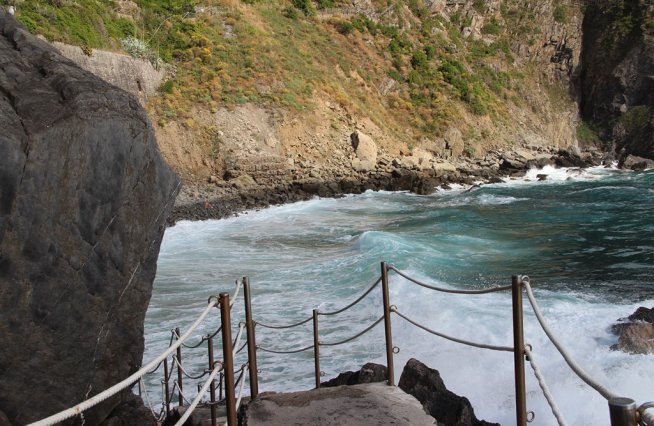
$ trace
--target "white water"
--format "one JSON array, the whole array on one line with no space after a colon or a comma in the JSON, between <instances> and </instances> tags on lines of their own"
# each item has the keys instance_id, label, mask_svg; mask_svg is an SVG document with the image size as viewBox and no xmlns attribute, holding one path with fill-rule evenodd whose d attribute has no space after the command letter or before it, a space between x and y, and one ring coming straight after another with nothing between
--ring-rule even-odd
<instances>
[{"instance_id":1,"label":"white water","mask_svg":"<svg viewBox=\"0 0 654 426\"><path fill-rule=\"evenodd\" d=\"M634 268L649 274L649 281L630 284L605 282L594 291L586 273L551 276L550 269L566 271L580 266L555 265L568 259L551 254L541 259L549 268L533 274L522 266L525 257L543 256L532 243L507 230L499 232L497 209L538 202L542 196L528 189L508 195L512 185L524 186L524 180L464 194L461 190L424 198L406 194L370 193L338 199L314 200L260 211L221 221L183 222L167 230L159 262L159 270L146 325L146 360L166 346L170 328L189 326L210 295L232 290L232 282L246 274L252 281L255 318L265 323L290 323L309 317L313 308L328 312L350 302L370 286L379 275L379 261L388 260L413 277L437 285L474 288L509 284L512 273L530 273L536 296L552 329L589 374L615 393L635 399L639 403L654 400L654 356L625 354L607 349L617 339L606 330L618 318L627 316L639 306L654 306L654 299L628 291L629 286L645 286L651 296L650 247L643 241L619 254L624 259L606 268ZM514 425L513 354L466 347L430 335L393 316L393 343L402 350L395 356L396 382L407 359L413 357L439 370L449 390L469 398L479 419ZM509 293L474 296L444 295L421 288L391 274L391 300L399 311L431 328L456 337L497 345L512 346L511 297ZM533 352L568 425L608 425L608 403L573 374L542 332L525 298L525 341L533 346ZM290 355L276 355L259 351L261 390L288 391L313 387L313 352ZM380 323L373 331L347 345L321 348L321 365L328 379L345 370L359 369L364 362L384 363L383 327ZM336 317L320 317L321 342L334 342L357 333L382 315L379 287L357 307ZM257 329L258 342L262 347L290 349L312 345L311 323L289 331ZM536 413L535 425L556 424L531 371L527 365L528 410ZM609 190L614 183L600 171L577 175L576 180L597 181L593 187L569 188L570 193ZM199 371L206 363L203 350L185 350L185 364ZM560 177L547 184L567 189L568 171L545 171ZM590 255L608 250L595 241L579 248ZM523 227L515 217L507 217L508 227ZM213 320L198 335L212 331L217 322ZM471 211L484 218L481 226L469 215ZM244 317L237 301L234 322ZM640 250L646 256L638 260L629 254ZM591 209L599 209L603 201L600 196ZM459 229L468 221L471 227Z\"/></svg>"}]
</instances>

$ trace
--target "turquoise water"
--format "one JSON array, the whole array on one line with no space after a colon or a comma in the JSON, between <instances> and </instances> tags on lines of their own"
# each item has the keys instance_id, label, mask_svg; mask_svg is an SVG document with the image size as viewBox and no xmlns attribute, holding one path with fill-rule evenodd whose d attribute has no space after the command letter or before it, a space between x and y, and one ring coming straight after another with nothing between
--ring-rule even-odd
<instances>
[{"instance_id":1,"label":"turquoise water","mask_svg":"<svg viewBox=\"0 0 654 426\"><path fill-rule=\"evenodd\" d=\"M310 317L312 309L333 310L358 296L377 279L382 259L428 283L455 288L477 288L510 284L512 274L529 274L537 297L552 328L589 373L613 391L641 402L654 400L654 356L628 355L607 349L617 340L606 330L617 318L629 315L639 305L654 307L654 172L636 173L604 169L531 171L527 178L473 189L459 188L422 197L406 193L373 192L336 199L319 199L253 212L222 221L182 222L165 232L151 304L146 319L146 361L166 347L171 327L188 327L204 307L208 296L233 289L234 281L248 275L252 283L254 316L261 322L288 323ZM394 358L398 371L411 356L440 371L449 389L469 397L479 417L504 424L514 424L512 355L460 346L419 331L398 317L393 317L393 337L401 352ZM474 297L437 294L415 286L395 275L391 275L391 299L400 311L431 328L463 338L498 345L512 345L510 294L499 293ZM608 424L606 402L573 375L546 339L526 305L525 340L530 343L553 394L570 424ZM299 390L313 387L313 356L311 351L287 356L259 352L261 390ZM382 325L348 345L322 348L321 365L328 378L371 361L385 363ZM321 317L321 341L332 342L349 337L375 321L381 314L381 290L375 290L358 307L336 317ZM258 344L267 348L292 349L312 345L311 325L283 332L258 328ZM556 424L528 367L528 408L536 413L536 424ZM199 372L207 363L203 350L185 350L184 363ZM213 330L218 322L214 317L198 332L198 336ZM240 299L235 305L234 322L243 318ZM549 181L535 182L536 173L549 173ZM158 386L158 378L148 382Z\"/></svg>"}]
</instances>

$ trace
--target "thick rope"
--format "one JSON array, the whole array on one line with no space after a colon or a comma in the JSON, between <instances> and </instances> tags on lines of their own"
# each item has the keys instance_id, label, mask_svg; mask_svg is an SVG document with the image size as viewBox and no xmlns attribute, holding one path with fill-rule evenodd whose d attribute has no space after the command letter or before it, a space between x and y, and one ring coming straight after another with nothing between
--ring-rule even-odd
<instances>
[{"instance_id":1,"label":"thick rope","mask_svg":"<svg viewBox=\"0 0 654 426\"><path fill-rule=\"evenodd\" d=\"M457 294L462 294L475 295L491 293L512 290L512 285L507 286L495 287L486 289L478 290L457 290L433 286L430 285L413 278L407 275L393 266L389 264L388 269L394 271L406 279L422 287L432 290L446 293Z\"/></svg>"},{"instance_id":2,"label":"thick rope","mask_svg":"<svg viewBox=\"0 0 654 426\"><path fill-rule=\"evenodd\" d=\"M238 395L235 406L236 411L238 412L242 399L243 395L244 385L246 381L244 377L244 373L247 368L248 372L249 375L249 368L248 364L244 364L241 368L241 377L242 379L239 388Z\"/></svg>"},{"instance_id":3,"label":"thick rope","mask_svg":"<svg viewBox=\"0 0 654 426\"><path fill-rule=\"evenodd\" d=\"M264 323L257 321L255 321L255 325L261 326L265 328L274 329L284 329L293 328L304 324L312 320L313 318L314 317L310 317L306 319L299 322L287 325L273 325Z\"/></svg>"},{"instance_id":4,"label":"thick rope","mask_svg":"<svg viewBox=\"0 0 654 426\"><path fill-rule=\"evenodd\" d=\"M362 300L381 282L381 276L371 287L358 298L356 300L344 307L335 311L329 312L319 312L316 314L327 316L331 315L335 315L345 311L359 303Z\"/></svg>"},{"instance_id":5,"label":"thick rope","mask_svg":"<svg viewBox=\"0 0 654 426\"><path fill-rule=\"evenodd\" d=\"M498 351L514 352L514 348L505 346L500 346L478 343L461 339L446 335L442 333L433 330L425 326L420 324L399 312L395 307L391 307L391 311L395 313L399 316L415 326L434 335L438 336L451 341L473 347Z\"/></svg>"},{"instance_id":6,"label":"thick rope","mask_svg":"<svg viewBox=\"0 0 654 426\"><path fill-rule=\"evenodd\" d=\"M192 380L197 380L205 376L208 372L209 371L204 371L200 374L196 376L193 376L186 372L179 361L176 356L173 356L172 359L184 376Z\"/></svg>"},{"instance_id":7,"label":"thick rope","mask_svg":"<svg viewBox=\"0 0 654 426\"><path fill-rule=\"evenodd\" d=\"M163 363L163 360L161 360L157 365L156 367L146 373L147 374L152 374L156 372L160 367ZM174 335L173 337L172 333L169 341L168 348L172 344Z\"/></svg>"},{"instance_id":8,"label":"thick rope","mask_svg":"<svg viewBox=\"0 0 654 426\"><path fill-rule=\"evenodd\" d=\"M92 407L130 386L160 362L176 350L191 334L202 322L209 313L219 302L217 298L212 297L208 305L187 331L172 345L168 349L142 368L125 379L102 392L68 409L31 424L30 426L47 426L56 424L75 416Z\"/></svg>"},{"instance_id":9,"label":"thick rope","mask_svg":"<svg viewBox=\"0 0 654 426\"><path fill-rule=\"evenodd\" d=\"M215 363L217 364L213 369L210 375L205 383L198 393L198 394L191 404L177 423L175 423L175 426L179 426L183 425L190 416L201 400L203 396L207 391L212 382L217 374L223 369L222 363Z\"/></svg>"},{"instance_id":10,"label":"thick rope","mask_svg":"<svg viewBox=\"0 0 654 426\"><path fill-rule=\"evenodd\" d=\"M271 353L280 354L291 354L303 352L314 348L314 346L312 345L302 348L294 350L279 350L269 349L258 345L257 344L256 349Z\"/></svg>"},{"instance_id":11,"label":"thick rope","mask_svg":"<svg viewBox=\"0 0 654 426\"><path fill-rule=\"evenodd\" d=\"M238 352L238 347L240 344L241 339L243 334L243 332L245 329L245 323L240 321L239 326L239 330L236 338L234 343L233 344L232 349L233 347L232 356L235 357Z\"/></svg>"},{"instance_id":12,"label":"thick rope","mask_svg":"<svg viewBox=\"0 0 654 426\"><path fill-rule=\"evenodd\" d=\"M378 324L384 319L384 316L382 316L371 325L359 333L351 337L341 341L337 342L329 343L319 342L319 346L336 346L344 344L349 342L357 338L366 333L376 326Z\"/></svg>"},{"instance_id":13,"label":"thick rope","mask_svg":"<svg viewBox=\"0 0 654 426\"><path fill-rule=\"evenodd\" d=\"M550 340L562 356L566 362L575 373L580 378L587 384L594 389L607 400L607 401L618 396L616 395L594 380L579 366L553 333L547 324L537 303L527 277L523 277L522 280L524 286L529 300L539 323Z\"/></svg>"},{"instance_id":14,"label":"thick rope","mask_svg":"<svg viewBox=\"0 0 654 426\"><path fill-rule=\"evenodd\" d=\"M222 328L222 323L212 334L208 334L202 337L200 341L196 344L192 345L183 344L183 347L193 349L198 347L208 340L215 337L219 333L221 332ZM238 296L241 285L240 281L236 281L236 285L234 293L230 301L230 308L232 307L236 300ZM179 337L174 329L170 331L175 337Z\"/></svg>"},{"instance_id":15,"label":"thick rope","mask_svg":"<svg viewBox=\"0 0 654 426\"><path fill-rule=\"evenodd\" d=\"M161 419L156 415L151 403L147 389L147 388L143 379L143 377L139 378L140 386L143 390L143 394L145 395L145 401L147 406L151 412L153 416L157 421Z\"/></svg>"},{"instance_id":16,"label":"thick rope","mask_svg":"<svg viewBox=\"0 0 654 426\"><path fill-rule=\"evenodd\" d=\"M555 401L549 389L539 368L535 362L533 354L529 348L529 346L525 346L524 350L528 360L534 372L534 374L545 397L550 407L553 414L557 420L559 426L568 426L560 411L558 406Z\"/></svg>"}]
</instances>

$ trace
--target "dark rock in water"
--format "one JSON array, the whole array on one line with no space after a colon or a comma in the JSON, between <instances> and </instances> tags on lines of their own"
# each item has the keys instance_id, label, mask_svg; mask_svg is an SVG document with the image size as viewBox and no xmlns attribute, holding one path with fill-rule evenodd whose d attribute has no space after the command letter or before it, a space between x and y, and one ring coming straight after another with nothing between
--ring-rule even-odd
<instances>
[{"instance_id":1,"label":"dark rock in water","mask_svg":"<svg viewBox=\"0 0 654 426\"><path fill-rule=\"evenodd\" d=\"M455 394L446 388L437 370L429 368L416 359L410 359L404 368L398 386L407 393L412 395L421 402L425 411L435 418L439 425L452 426L465 426L469 425L480 426L491 426L496 424L477 419L473 409L468 399Z\"/></svg>"},{"instance_id":2,"label":"dark rock in water","mask_svg":"<svg viewBox=\"0 0 654 426\"><path fill-rule=\"evenodd\" d=\"M536 176L538 180L539 181L543 181L547 180L548 175L546 174L537 174L537 176Z\"/></svg>"},{"instance_id":3,"label":"dark rock in water","mask_svg":"<svg viewBox=\"0 0 654 426\"><path fill-rule=\"evenodd\" d=\"M167 216L171 210L179 181L160 156L151 125L136 98L79 68L46 43L31 35L9 15L0 13L0 211L0 419L3 412L11 424L26 424L70 407L124 379L141 365L143 350L143 323L156 269L156 262ZM143 406L127 390L84 412L85 424L99 425L115 412L129 424L152 424L152 416L138 408ZM66 423L82 422L78 417Z\"/></svg>"},{"instance_id":4,"label":"dark rock in water","mask_svg":"<svg viewBox=\"0 0 654 426\"><path fill-rule=\"evenodd\" d=\"M611 326L610 331L619 336L618 343L611 346L611 350L620 350L624 352L635 354L654 354L654 308L649 309L644 307L639 307L634 313L627 318L622 318L615 324Z\"/></svg>"},{"instance_id":5,"label":"dark rock in water","mask_svg":"<svg viewBox=\"0 0 654 426\"><path fill-rule=\"evenodd\" d=\"M572 167L577 167L584 168L592 165L581 158L581 157L575 154L565 150L559 150L554 159L556 166L569 168Z\"/></svg>"},{"instance_id":6,"label":"dark rock in water","mask_svg":"<svg viewBox=\"0 0 654 426\"><path fill-rule=\"evenodd\" d=\"M344 385L353 385L385 381L388 379L388 372L387 367L379 364L371 363L367 363L358 371L349 371L338 375L337 377L326 382L321 383L321 387L334 387Z\"/></svg>"}]
</instances>

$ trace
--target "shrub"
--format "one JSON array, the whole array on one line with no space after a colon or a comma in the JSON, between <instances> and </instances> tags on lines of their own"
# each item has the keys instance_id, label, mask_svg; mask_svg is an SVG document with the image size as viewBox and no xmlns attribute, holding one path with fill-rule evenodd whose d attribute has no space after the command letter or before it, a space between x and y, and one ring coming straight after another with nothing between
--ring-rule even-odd
<instances>
[{"instance_id":1,"label":"shrub","mask_svg":"<svg viewBox=\"0 0 654 426\"><path fill-rule=\"evenodd\" d=\"M553 17L556 22L561 23L563 24L567 22L568 15L568 11L566 6L562 4L557 4L554 9L553 13Z\"/></svg>"},{"instance_id":2,"label":"shrub","mask_svg":"<svg viewBox=\"0 0 654 426\"><path fill-rule=\"evenodd\" d=\"M315 16L316 13L315 8L312 3L311 0L293 0L293 6L304 13L305 16Z\"/></svg>"},{"instance_id":3,"label":"shrub","mask_svg":"<svg viewBox=\"0 0 654 426\"><path fill-rule=\"evenodd\" d=\"M129 36L122 39L121 43L123 50L129 54L134 57L141 58L146 57L149 52L149 47L147 43L133 36Z\"/></svg>"}]
</instances>

